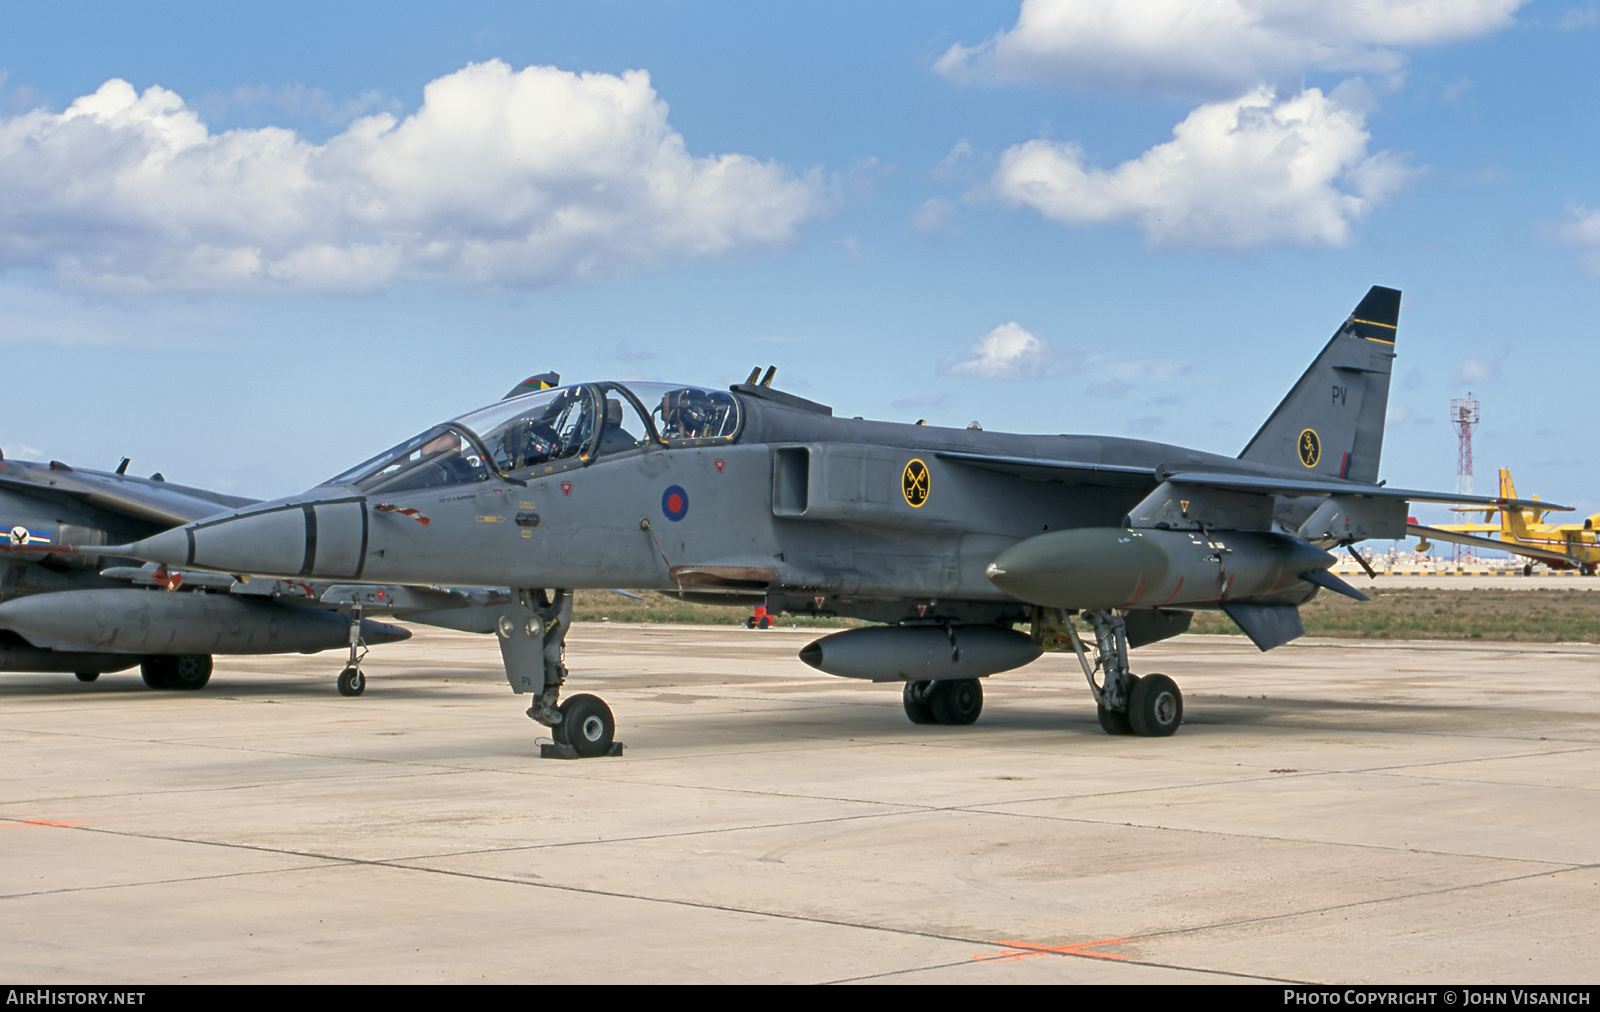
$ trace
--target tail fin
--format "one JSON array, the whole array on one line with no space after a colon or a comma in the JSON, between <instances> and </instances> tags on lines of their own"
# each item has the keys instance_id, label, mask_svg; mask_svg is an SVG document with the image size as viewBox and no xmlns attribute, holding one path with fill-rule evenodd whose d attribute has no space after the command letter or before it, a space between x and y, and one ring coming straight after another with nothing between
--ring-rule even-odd
<instances>
[{"instance_id":1,"label":"tail fin","mask_svg":"<svg viewBox=\"0 0 1600 1012\"><path fill-rule=\"evenodd\" d=\"M1519 498L1509 468L1499 468L1499 496L1504 499L1514 499ZM1541 524L1549 510L1535 507L1521 511L1521 518L1526 524ZM1511 533L1510 523L1505 519L1501 519L1502 538ZM1531 499L1537 501L1540 496L1532 494ZM1503 518L1506 511L1501 511Z\"/></svg>"},{"instance_id":2,"label":"tail fin","mask_svg":"<svg viewBox=\"0 0 1600 1012\"><path fill-rule=\"evenodd\" d=\"M1377 481L1401 296L1399 291L1374 285L1239 456L1241 460L1369 482Z\"/></svg>"},{"instance_id":3,"label":"tail fin","mask_svg":"<svg viewBox=\"0 0 1600 1012\"><path fill-rule=\"evenodd\" d=\"M1499 496L1504 499L1516 499L1515 486L1509 468L1503 467L1499 469ZM1512 510L1508 508L1500 510L1500 523L1501 539L1508 541L1514 540L1513 522L1511 518ZM1518 518L1522 519L1522 514L1518 511Z\"/></svg>"},{"instance_id":4,"label":"tail fin","mask_svg":"<svg viewBox=\"0 0 1600 1012\"><path fill-rule=\"evenodd\" d=\"M1500 537L1502 541L1513 542L1525 542L1535 540L1528 526L1530 522L1539 523L1545 511L1533 510L1526 511L1508 507L1500 509ZM1499 468L1499 490L1501 498L1512 499L1517 498L1516 490L1509 468Z\"/></svg>"}]
</instances>

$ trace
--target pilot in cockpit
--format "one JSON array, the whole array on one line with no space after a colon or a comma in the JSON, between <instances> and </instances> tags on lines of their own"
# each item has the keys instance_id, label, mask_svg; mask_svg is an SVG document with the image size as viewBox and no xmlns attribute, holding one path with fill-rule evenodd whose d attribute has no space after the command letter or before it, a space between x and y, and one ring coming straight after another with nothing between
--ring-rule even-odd
<instances>
[{"instance_id":1,"label":"pilot in cockpit","mask_svg":"<svg viewBox=\"0 0 1600 1012\"><path fill-rule=\"evenodd\" d=\"M605 427L596 453L603 454L631 449L639 446L639 440L627 432L622 426L624 416L622 403L614 398L607 398L605 402Z\"/></svg>"},{"instance_id":2,"label":"pilot in cockpit","mask_svg":"<svg viewBox=\"0 0 1600 1012\"><path fill-rule=\"evenodd\" d=\"M480 477L482 461L469 447L464 453L463 439L458 433L448 430L440 433L421 447L419 456L422 461L434 460L442 469L447 480L452 482L469 480Z\"/></svg>"}]
</instances>

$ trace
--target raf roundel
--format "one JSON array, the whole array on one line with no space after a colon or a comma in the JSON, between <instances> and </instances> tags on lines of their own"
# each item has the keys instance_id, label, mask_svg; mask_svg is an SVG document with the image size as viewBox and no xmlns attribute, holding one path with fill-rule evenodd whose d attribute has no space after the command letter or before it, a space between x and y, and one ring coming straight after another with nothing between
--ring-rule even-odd
<instances>
[{"instance_id":1,"label":"raf roundel","mask_svg":"<svg viewBox=\"0 0 1600 1012\"><path fill-rule=\"evenodd\" d=\"M687 493L681 486L671 485L664 491L661 502L663 514L671 521L680 521L687 514L689 501Z\"/></svg>"},{"instance_id":2,"label":"raf roundel","mask_svg":"<svg viewBox=\"0 0 1600 1012\"><path fill-rule=\"evenodd\" d=\"M1298 440L1297 448L1300 461L1307 468L1315 467L1320 457L1320 439L1315 431L1309 428L1302 431Z\"/></svg>"}]
</instances>

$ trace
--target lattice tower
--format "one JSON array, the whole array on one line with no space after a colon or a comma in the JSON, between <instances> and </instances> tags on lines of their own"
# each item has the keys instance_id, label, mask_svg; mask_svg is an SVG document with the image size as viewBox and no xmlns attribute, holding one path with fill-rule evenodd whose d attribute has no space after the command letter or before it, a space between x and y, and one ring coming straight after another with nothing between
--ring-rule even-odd
<instances>
[{"instance_id":1,"label":"lattice tower","mask_svg":"<svg viewBox=\"0 0 1600 1012\"><path fill-rule=\"evenodd\" d=\"M1473 468L1472 437L1473 429L1480 421L1479 404L1470 391L1466 398L1451 399L1450 418L1458 433L1459 441L1457 475L1457 494L1473 494Z\"/></svg>"}]
</instances>

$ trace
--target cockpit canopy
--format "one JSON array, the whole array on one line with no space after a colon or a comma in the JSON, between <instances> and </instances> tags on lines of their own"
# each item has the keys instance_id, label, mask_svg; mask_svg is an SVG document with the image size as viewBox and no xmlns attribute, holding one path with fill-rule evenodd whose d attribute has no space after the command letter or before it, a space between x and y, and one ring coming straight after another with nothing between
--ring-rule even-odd
<instances>
[{"instance_id":1,"label":"cockpit canopy","mask_svg":"<svg viewBox=\"0 0 1600 1012\"><path fill-rule=\"evenodd\" d=\"M580 466L597 459L644 448L672 448L732 442L739 433L741 418L738 400L726 391L661 383L599 383L556 388L511 397L432 428L331 479L328 484L353 485L364 492L395 492L504 477L522 479Z\"/></svg>"}]
</instances>

